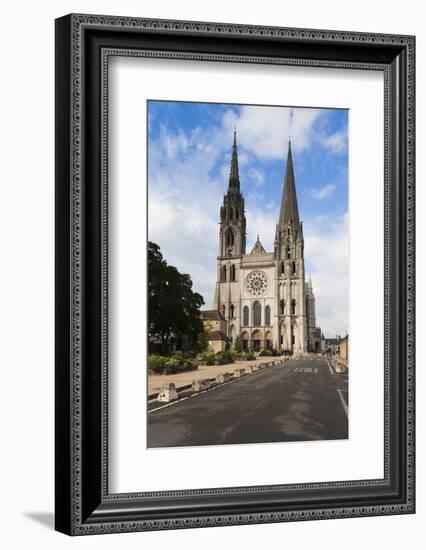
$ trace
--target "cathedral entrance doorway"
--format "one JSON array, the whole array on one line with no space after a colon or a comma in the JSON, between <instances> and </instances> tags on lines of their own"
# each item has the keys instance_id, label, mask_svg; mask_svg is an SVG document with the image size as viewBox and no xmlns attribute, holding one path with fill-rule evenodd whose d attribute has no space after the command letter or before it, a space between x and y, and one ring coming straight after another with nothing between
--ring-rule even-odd
<instances>
[{"instance_id":1,"label":"cathedral entrance doorway","mask_svg":"<svg viewBox=\"0 0 426 550\"><path fill-rule=\"evenodd\" d=\"M256 352L260 352L261 348L261 335L259 331L255 331L252 336L253 340L252 339L253 351Z\"/></svg>"}]
</instances>

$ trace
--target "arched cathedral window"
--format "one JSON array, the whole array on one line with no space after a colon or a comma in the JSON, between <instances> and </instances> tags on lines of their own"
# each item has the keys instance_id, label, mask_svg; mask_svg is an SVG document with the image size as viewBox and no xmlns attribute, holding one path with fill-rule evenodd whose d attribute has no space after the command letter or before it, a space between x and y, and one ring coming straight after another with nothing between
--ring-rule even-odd
<instances>
[{"instance_id":1,"label":"arched cathedral window","mask_svg":"<svg viewBox=\"0 0 426 550\"><path fill-rule=\"evenodd\" d=\"M284 315L285 311L285 302L282 298L282 300L280 300L280 314L283 315Z\"/></svg>"},{"instance_id":2,"label":"arched cathedral window","mask_svg":"<svg viewBox=\"0 0 426 550\"><path fill-rule=\"evenodd\" d=\"M296 301L294 298L291 302L291 314L294 315L296 314Z\"/></svg>"},{"instance_id":3,"label":"arched cathedral window","mask_svg":"<svg viewBox=\"0 0 426 550\"><path fill-rule=\"evenodd\" d=\"M270 307L268 304L265 308L265 325L269 326L271 324L270 319Z\"/></svg>"},{"instance_id":4,"label":"arched cathedral window","mask_svg":"<svg viewBox=\"0 0 426 550\"><path fill-rule=\"evenodd\" d=\"M285 267L284 262L281 262L280 267L281 274L284 275L285 273Z\"/></svg>"},{"instance_id":5,"label":"arched cathedral window","mask_svg":"<svg viewBox=\"0 0 426 550\"><path fill-rule=\"evenodd\" d=\"M234 319L234 306L235 305L231 304L230 309L230 319Z\"/></svg>"},{"instance_id":6,"label":"arched cathedral window","mask_svg":"<svg viewBox=\"0 0 426 550\"><path fill-rule=\"evenodd\" d=\"M249 324L249 308L248 306L244 306L243 311L243 324L244 326L248 326Z\"/></svg>"},{"instance_id":7,"label":"arched cathedral window","mask_svg":"<svg viewBox=\"0 0 426 550\"><path fill-rule=\"evenodd\" d=\"M261 306L259 302L255 302L253 305L253 326L261 326Z\"/></svg>"},{"instance_id":8,"label":"arched cathedral window","mask_svg":"<svg viewBox=\"0 0 426 550\"><path fill-rule=\"evenodd\" d=\"M230 229L229 228L226 234L226 245L229 246L233 246L234 244L234 234L232 230Z\"/></svg>"},{"instance_id":9,"label":"arched cathedral window","mask_svg":"<svg viewBox=\"0 0 426 550\"><path fill-rule=\"evenodd\" d=\"M221 282L226 282L227 276L226 278L227 272L226 266L223 266L221 272Z\"/></svg>"},{"instance_id":10,"label":"arched cathedral window","mask_svg":"<svg viewBox=\"0 0 426 550\"><path fill-rule=\"evenodd\" d=\"M290 259L291 255L291 250L289 245L287 248L287 259Z\"/></svg>"},{"instance_id":11,"label":"arched cathedral window","mask_svg":"<svg viewBox=\"0 0 426 550\"><path fill-rule=\"evenodd\" d=\"M222 305L222 314L225 319L226 317L226 306L224 305Z\"/></svg>"},{"instance_id":12,"label":"arched cathedral window","mask_svg":"<svg viewBox=\"0 0 426 550\"><path fill-rule=\"evenodd\" d=\"M230 280L233 282L237 281L236 280L236 271L235 264L232 264L230 272Z\"/></svg>"},{"instance_id":13,"label":"arched cathedral window","mask_svg":"<svg viewBox=\"0 0 426 550\"><path fill-rule=\"evenodd\" d=\"M296 273L296 262L293 261L292 264L292 274L295 275Z\"/></svg>"}]
</instances>

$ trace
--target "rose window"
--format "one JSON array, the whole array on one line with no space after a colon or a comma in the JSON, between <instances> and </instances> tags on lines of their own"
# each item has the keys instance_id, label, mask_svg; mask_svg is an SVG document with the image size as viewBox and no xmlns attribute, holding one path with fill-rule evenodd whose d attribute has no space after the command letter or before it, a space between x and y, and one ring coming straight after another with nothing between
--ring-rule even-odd
<instances>
[{"instance_id":1,"label":"rose window","mask_svg":"<svg viewBox=\"0 0 426 550\"><path fill-rule=\"evenodd\" d=\"M268 289L268 277L264 272L260 271L252 271L247 277L245 282L245 286L247 291L250 296L255 297L259 297L264 295Z\"/></svg>"}]
</instances>

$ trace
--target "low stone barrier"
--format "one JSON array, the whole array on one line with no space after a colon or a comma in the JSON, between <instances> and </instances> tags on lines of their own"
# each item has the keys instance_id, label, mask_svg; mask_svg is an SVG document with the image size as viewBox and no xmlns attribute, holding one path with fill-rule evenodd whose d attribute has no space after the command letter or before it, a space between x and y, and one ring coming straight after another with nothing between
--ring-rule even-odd
<instances>
[{"instance_id":1,"label":"low stone barrier","mask_svg":"<svg viewBox=\"0 0 426 550\"><path fill-rule=\"evenodd\" d=\"M219 373L216 377L216 381L219 383L223 383L228 381L231 379L232 375L230 372L222 372L224 373Z\"/></svg>"},{"instance_id":2,"label":"low stone barrier","mask_svg":"<svg viewBox=\"0 0 426 550\"><path fill-rule=\"evenodd\" d=\"M342 358L338 356L332 357L331 362L331 363L336 373L340 374L345 373L348 371L348 362Z\"/></svg>"},{"instance_id":3,"label":"low stone barrier","mask_svg":"<svg viewBox=\"0 0 426 550\"><path fill-rule=\"evenodd\" d=\"M193 380L192 385L192 391L202 391L210 388L211 387L211 383L209 379L199 379L197 380Z\"/></svg>"},{"instance_id":4,"label":"low stone barrier","mask_svg":"<svg viewBox=\"0 0 426 550\"><path fill-rule=\"evenodd\" d=\"M167 402L167 403L178 399L178 395L176 389L176 387L174 383L167 383L161 387L160 391L157 398L159 402Z\"/></svg>"},{"instance_id":5,"label":"low stone barrier","mask_svg":"<svg viewBox=\"0 0 426 550\"><path fill-rule=\"evenodd\" d=\"M244 376L246 373L246 369L236 369L233 371L234 377L234 378L238 378Z\"/></svg>"}]
</instances>

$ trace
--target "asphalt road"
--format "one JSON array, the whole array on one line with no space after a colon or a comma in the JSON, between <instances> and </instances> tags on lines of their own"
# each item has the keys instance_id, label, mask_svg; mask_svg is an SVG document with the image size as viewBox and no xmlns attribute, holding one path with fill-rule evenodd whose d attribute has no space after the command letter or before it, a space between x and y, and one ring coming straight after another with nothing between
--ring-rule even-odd
<instances>
[{"instance_id":1,"label":"asphalt road","mask_svg":"<svg viewBox=\"0 0 426 550\"><path fill-rule=\"evenodd\" d=\"M164 407L154 408L148 413L148 447L199 446L203 445L346 439L348 435L347 405L348 401L348 376L334 373L323 357L309 357L292 360L254 373Z\"/></svg>"}]
</instances>

